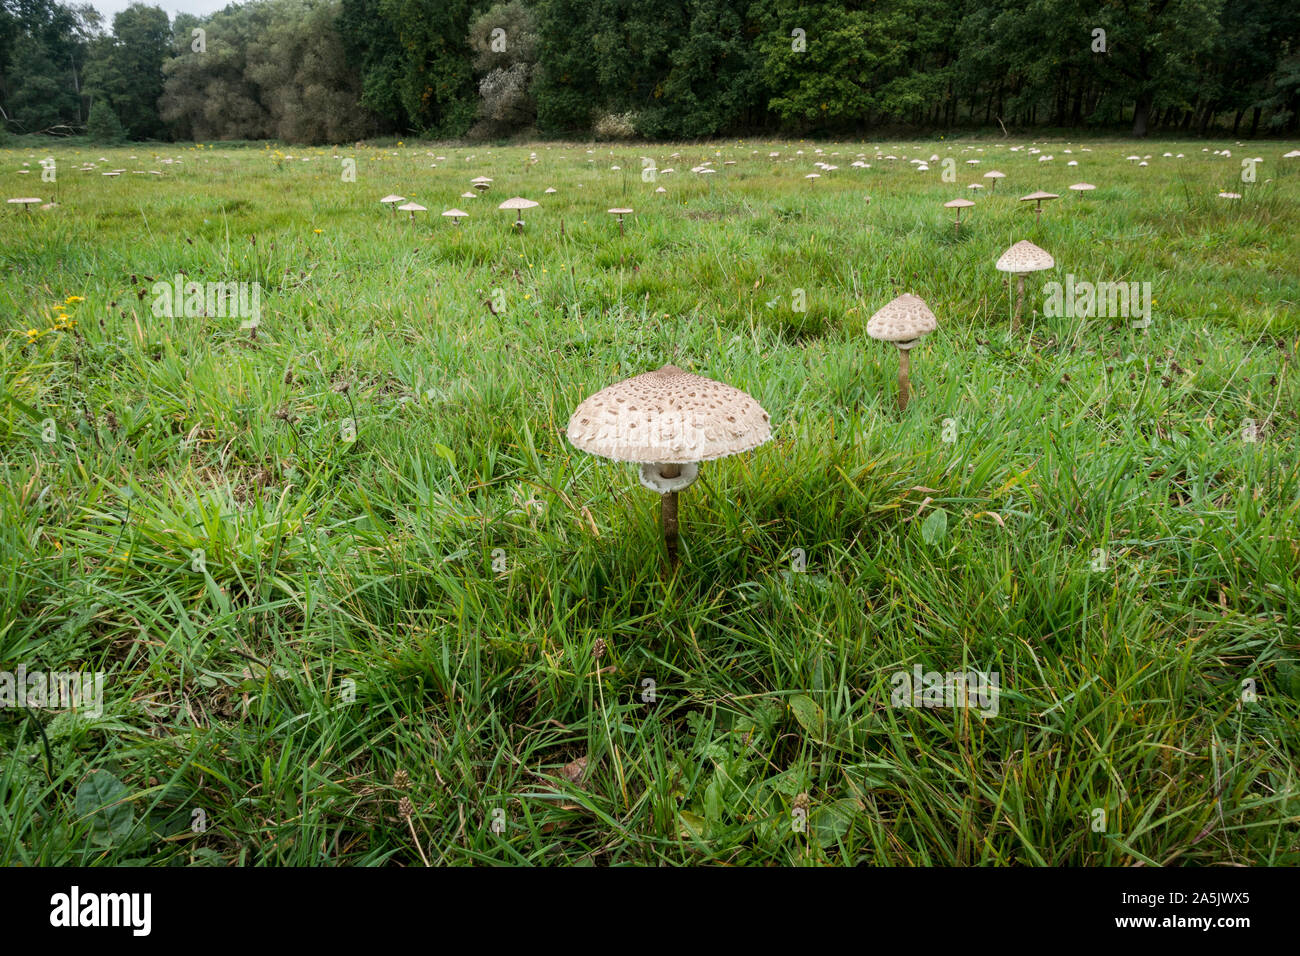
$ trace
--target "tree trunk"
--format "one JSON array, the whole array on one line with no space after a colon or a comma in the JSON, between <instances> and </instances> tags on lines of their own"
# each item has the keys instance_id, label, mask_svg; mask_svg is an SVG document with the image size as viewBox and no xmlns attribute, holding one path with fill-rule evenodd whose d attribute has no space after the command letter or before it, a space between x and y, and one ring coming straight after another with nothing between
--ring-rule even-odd
<instances>
[{"instance_id":1,"label":"tree trunk","mask_svg":"<svg viewBox=\"0 0 1300 956\"><path fill-rule=\"evenodd\" d=\"M1148 122L1152 106L1153 96L1149 93L1142 93L1135 103L1132 134L1135 138L1145 138L1148 131Z\"/></svg>"}]
</instances>

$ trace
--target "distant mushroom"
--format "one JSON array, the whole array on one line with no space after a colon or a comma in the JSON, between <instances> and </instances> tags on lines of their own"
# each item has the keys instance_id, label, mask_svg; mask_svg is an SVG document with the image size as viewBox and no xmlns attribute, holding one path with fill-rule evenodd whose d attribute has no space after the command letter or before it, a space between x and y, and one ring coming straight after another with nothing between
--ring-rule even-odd
<instances>
[{"instance_id":1,"label":"distant mushroom","mask_svg":"<svg viewBox=\"0 0 1300 956\"><path fill-rule=\"evenodd\" d=\"M476 199L478 198L476 193L467 191L467 192L461 194L459 198L468 199Z\"/></svg>"},{"instance_id":2,"label":"distant mushroom","mask_svg":"<svg viewBox=\"0 0 1300 956\"><path fill-rule=\"evenodd\" d=\"M453 208L442 213L442 217L448 217L452 219L455 226L458 226L461 218L467 218L468 214L458 209Z\"/></svg>"},{"instance_id":3,"label":"distant mushroom","mask_svg":"<svg viewBox=\"0 0 1300 956\"><path fill-rule=\"evenodd\" d=\"M554 194L558 191L553 187L548 187L543 193L549 195Z\"/></svg>"},{"instance_id":4,"label":"distant mushroom","mask_svg":"<svg viewBox=\"0 0 1300 956\"><path fill-rule=\"evenodd\" d=\"M891 301L875 313L867 323L867 333L871 338L893 344L899 349L898 400L899 411L905 411L910 397L910 351L924 335L937 329L937 319L923 300L914 294L906 293Z\"/></svg>"},{"instance_id":5,"label":"distant mushroom","mask_svg":"<svg viewBox=\"0 0 1300 956\"><path fill-rule=\"evenodd\" d=\"M29 212L28 207L31 205L39 204L43 201L39 198L23 197L21 198L12 198L7 200L7 203L13 205L20 207L25 213Z\"/></svg>"},{"instance_id":6,"label":"distant mushroom","mask_svg":"<svg viewBox=\"0 0 1300 956\"><path fill-rule=\"evenodd\" d=\"M655 191L656 194L666 194L666 190L663 186L658 186Z\"/></svg>"},{"instance_id":7,"label":"distant mushroom","mask_svg":"<svg viewBox=\"0 0 1300 956\"><path fill-rule=\"evenodd\" d=\"M392 211L395 216L396 208L398 203L405 202L405 197L394 194L389 194L380 200L381 204L386 204Z\"/></svg>"},{"instance_id":8,"label":"distant mushroom","mask_svg":"<svg viewBox=\"0 0 1300 956\"><path fill-rule=\"evenodd\" d=\"M960 221L961 209L972 207L976 204L969 200L957 198L949 201L943 204L945 208L952 208L956 210L955 230L958 235L960 231Z\"/></svg>"},{"instance_id":9,"label":"distant mushroom","mask_svg":"<svg viewBox=\"0 0 1300 956\"><path fill-rule=\"evenodd\" d=\"M1009 248L996 262L996 269L1017 276L1017 290L1016 303L1011 325L1012 332L1018 329L1024 298L1024 278L1026 274L1054 267L1055 263L1053 257L1043 249L1026 240L1022 240Z\"/></svg>"},{"instance_id":10,"label":"distant mushroom","mask_svg":"<svg viewBox=\"0 0 1300 956\"><path fill-rule=\"evenodd\" d=\"M700 463L751 450L771 439L770 417L752 397L729 385L687 372L670 364L660 368L611 385L586 399L576 408L567 426L567 438L576 448L601 457L641 464L640 481L648 488L661 494L661 527L670 562L676 562L678 533L678 494L697 479Z\"/></svg>"},{"instance_id":11,"label":"distant mushroom","mask_svg":"<svg viewBox=\"0 0 1300 956\"><path fill-rule=\"evenodd\" d=\"M984 174L984 178L992 180L992 190L995 191L997 181L1005 177L1005 174L996 170L994 170Z\"/></svg>"},{"instance_id":12,"label":"distant mushroom","mask_svg":"<svg viewBox=\"0 0 1300 956\"><path fill-rule=\"evenodd\" d=\"M624 235L624 216L633 214L632 208L610 208L607 212L618 216L618 220L620 236Z\"/></svg>"},{"instance_id":13,"label":"distant mushroom","mask_svg":"<svg viewBox=\"0 0 1300 956\"><path fill-rule=\"evenodd\" d=\"M517 211L519 214L514 224L515 230L522 230L524 226L524 222L521 214L524 209L534 208L539 206L538 202L519 197L513 197L501 203L498 208L504 210Z\"/></svg>"},{"instance_id":14,"label":"distant mushroom","mask_svg":"<svg viewBox=\"0 0 1300 956\"><path fill-rule=\"evenodd\" d=\"M1036 201L1036 206L1035 208L1037 220L1041 222L1041 205L1043 201L1059 198L1058 194L1052 194L1040 190L1021 197L1019 201Z\"/></svg>"},{"instance_id":15,"label":"distant mushroom","mask_svg":"<svg viewBox=\"0 0 1300 956\"><path fill-rule=\"evenodd\" d=\"M473 189L482 192L487 191L490 187L493 180L487 177L477 177L470 181Z\"/></svg>"},{"instance_id":16,"label":"distant mushroom","mask_svg":"<svg viewBox=\"0 0 1300 956\"><path fill-rule=\"evenodd\" d=\"M805 175L805 179L809 180L810 185L815 185L815 181L820 178L821 178L820 174L812 173Z\"/></svg>"},{"instance_id":17,"label":"distant mushroom","mask_svg":"<svg viewBox=\"0 0 1300 956\"><path fill-rule=\"evenodd\" d=\"M1095 186L1090 183L1079 183L1073 184L1068 187L1071 191L1081 194L1085 192L1095 190Z\"/></svg>"},{"instance_id":18,"label":"distant mushroom","mask_svg":"<svg viewBox=\"0 0 1300 956\"><path fill-rule=\"evenodd\" d=\"M425 207L412 201L397 207L399 211L407 211L411 222L414 223L416 212L427 211Z\"/></svg>"}]
</instances>

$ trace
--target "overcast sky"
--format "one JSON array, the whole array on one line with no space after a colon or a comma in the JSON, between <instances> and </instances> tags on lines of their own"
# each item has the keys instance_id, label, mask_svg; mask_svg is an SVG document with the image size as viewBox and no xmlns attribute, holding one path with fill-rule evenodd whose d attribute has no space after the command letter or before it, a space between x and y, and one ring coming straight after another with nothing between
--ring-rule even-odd
<instances>
[{"instance_id":1,"label":"overcast sky","mask_svg":"<svg viewBox=\"0 0 1300 956\"><path fill-rule=\"evenodd\" d=\"M230 4L233 0L143 0L149 5L161 7L173 18L179 13L189 13L197 15L205 15L221 9ZM87 0L103 16L105 29L111 29L113 15L129 6L133 0Z\"/></svg>"}]
</instances>

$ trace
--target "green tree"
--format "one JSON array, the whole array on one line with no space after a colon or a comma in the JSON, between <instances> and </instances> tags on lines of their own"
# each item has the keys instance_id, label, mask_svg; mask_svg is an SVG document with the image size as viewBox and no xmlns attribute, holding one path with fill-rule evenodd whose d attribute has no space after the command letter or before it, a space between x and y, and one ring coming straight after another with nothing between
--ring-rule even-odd
<instances>
[{"instance_id":1,"label":"green tree","mask_svg":"<svg viewBox=\"0 0 1300 956\"><path fill-rule=\"evenodd\" d=\"M158 138L166 132L157 106L164 89L163 65L170 52L172 31L168 16L162 9L137 3L114 15L112 36L99 39L92 47L93 55L87 70L87 87L97 100L108 100L132 139Z\"/></svg>"},{"instance_id":2,"label":"green tree","mask_svg":"<svg viewBox=\"0 0 1300 956\"><path fill-rule=\"evenodd\" d=\"M118 144L127 138L127 134L118 116L107 101L102 99L93 101L87 125L87 134L93 142L106 145Z\"/></svg>"}]
</instances>

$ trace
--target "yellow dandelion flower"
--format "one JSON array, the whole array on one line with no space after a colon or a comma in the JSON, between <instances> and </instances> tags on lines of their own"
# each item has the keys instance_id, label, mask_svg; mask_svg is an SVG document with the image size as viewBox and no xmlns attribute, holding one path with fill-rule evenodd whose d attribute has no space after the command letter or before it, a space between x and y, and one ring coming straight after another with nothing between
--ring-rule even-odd
<instances>
[{"instance_id":1,"label":"yellow dandelion flower","mask_svg":"<svg viewBox=\"0 0 1300 956\"><path fill-rule=\"evenodd\" d=\"M66 298L65 300L65 304L71 304L84 301L84 297L74 295Z\"/></svg>"}]
</instances>

